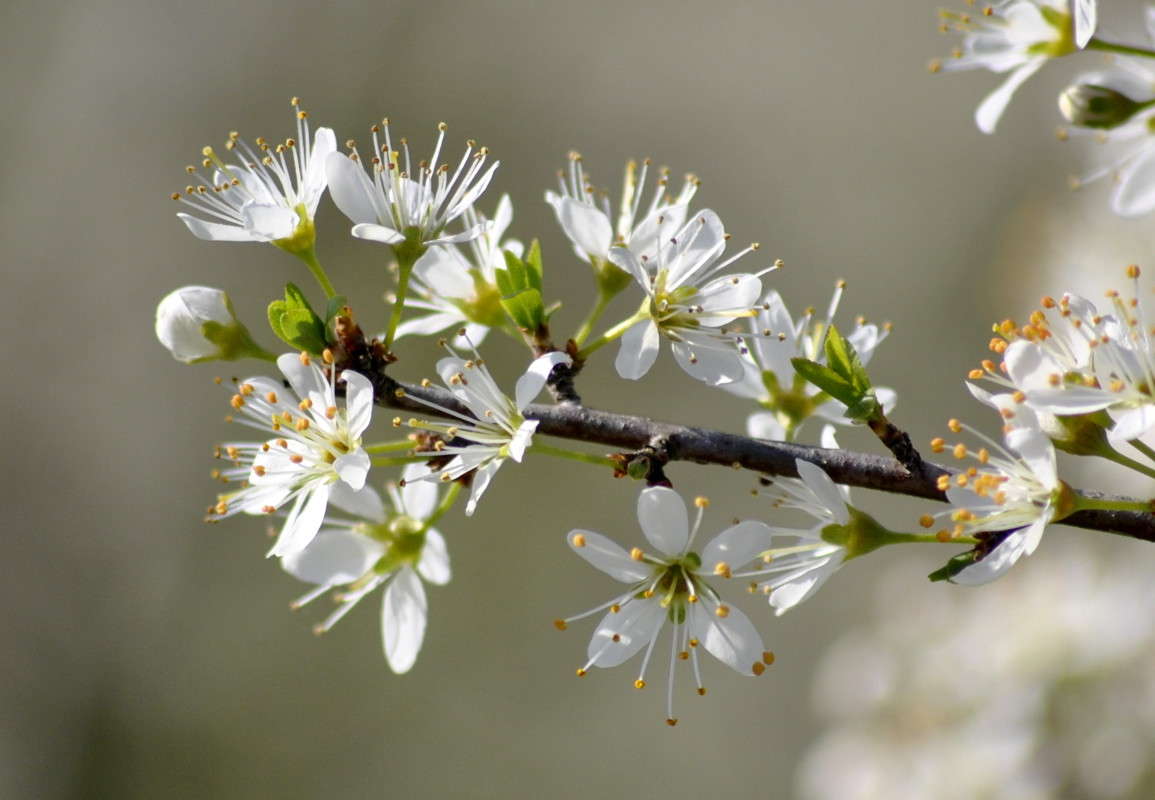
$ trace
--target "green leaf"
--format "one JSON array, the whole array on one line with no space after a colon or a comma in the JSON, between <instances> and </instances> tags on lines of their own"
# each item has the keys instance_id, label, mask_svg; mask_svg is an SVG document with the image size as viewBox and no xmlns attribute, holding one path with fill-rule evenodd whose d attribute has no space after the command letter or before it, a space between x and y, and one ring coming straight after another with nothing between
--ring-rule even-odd
<instances>
[{"instance_id":1,"label":"green leaf","mask_svg":"<svg viewBox=\"0 0 1155 800\"><path fill-rule=\"evenodd\" d=\"M296 349L318 354L326 348L325 324L314 312L300 289L290 282L285 289L285 299L271 302L268 308L268 318L271 329L280 339Z\"/></svg>"},{"instance_id":2,"label":"green leaf","mask_svg":"<svg viewBox=\"0 0 1155 800\"><path fill-rule=\"evenodd\" d=\"M847 380L829 367L804 358L792 358L791 362L796 372L809 382L849 407L859 402L862 394Z\"/></svg>"},{"instance_id":3,"label":"green leaf","mask_svg":"<svg viewBox=\"0 0 1155 800\"><path fill-rule=\"evenodd\" d=\"M534 289L527 289L511 297L503 298L501 302L504 309L509 316L519 328L533 331L543 326L546 320L546 316L543 302L540 292Z\"/></svg>"},{"instance_id":4,"label":"green leaf","mask_svg":"<svg viewBox=\"0 0 1155 800\"><path fill-rule=\"evenodd\" d=\"M543 268L541 248L539 240L535 239L531 243L530 247L524 261L528 268L527 273L527 279L530 287L540 292L542 291L543 272Z\"/></svg>"}]
</instances>

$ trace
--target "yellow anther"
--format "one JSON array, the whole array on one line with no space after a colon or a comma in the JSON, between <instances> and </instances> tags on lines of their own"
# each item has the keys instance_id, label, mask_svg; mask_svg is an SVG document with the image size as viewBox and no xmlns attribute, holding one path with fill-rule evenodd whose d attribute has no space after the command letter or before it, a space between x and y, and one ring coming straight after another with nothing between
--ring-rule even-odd
<instances>
[{"instance_id":1,"label":"yellow anther","mask_svg":"<svg viewBox=\"0 0 1155 800\"><path fill-rule=\"evenodd\" d=\"M640 678L635 680L633 684L635 689L644 689L646 685L645 681Z\"/></svg>"},{"instance_id":2,"label":"yellow anther","mask_svg":"<svg viewBox=\"0 0 1155 800\"><path fill-rule=\"evenodd\" d=\"M1126 274L1128 278L1137 279L1140 275L1140 270L1139 266L1135 264L1127 265Z\"/></svg>"},{"instance_id":3,"label":"yellow anther","mask_svg":"<svg viewBox=\"0 0 1155 800\"><path fill-rule=\"evenodd\" d=\"M235 409L241 409L245 403L244 398L239 394L237 394L232 396L230 400L230 405Z\"/></svg>"},{"instance_id":4,"label":"yellow anther","mask_svg":"<svg viewBox=\"0 0 1155 800\"><path fill-rule=\"evenodd\" d=\"M927 514L923 514L925 515L920 516L919 521L920 526L924 528L931 528L934 524L934 516Z\"/></svg>"},{"instance_id":5,"label":"yellow anther","mask_svg":"<svg viewBox=\"0 0 1155 800\"><path fill-rule=\"evenodd\" d=\"M699 508L703 509L708 508L709 504L708 498L701 496L697 496L694 500L694 505Z\"/></svg>"},{"instance_id":6,"label":"yellow anther","mask_svg":"<svg viewBox=\"0 0 1155 800\"><path fill-rule=\"evenodd\" d=\"M306 398L301 400L298 404L298 408L302 411L307 411L313 406L313 402L310 398Z\"/></svg>"},{"instance_id":7,"label":"yellow anther","mask_svg":"<svg viewBox=\"0 0 1155 800\"><path fill-rule=\"evenodd\" d=\"M581 668L576 669L576 674L579 678L583 677L587 674L587 670Z\"/></svg>"},{"instance_id":8,"label":"yellow anther","mask_svg":"<svg viewBox=\"0 0 1155 800\"><path fill-rule=\"evenodd\" d=\"M764 651L762 654L762 660L765 665L770 666L775 662L776 658L775 654L771 651Z\"/></svg>"},{"instance_id":9,"label":"yellow anther","mask_svg":"<svg viewBox=\"0 0 1155 800\"><path fill-rule=\"evenodd\" d=\"M759 676L763 674L765 670L765 665L760 662L754 662L751 666L751 671L755 676Z\"/></svg>"},{"instance_id":10,"label":"yellow anther","mask_svg":"<svg viewBox=\"0 0 1155 800\"><path fill-rule=\"evenodd\" d=\"M731 567L725 561L719 561L714 567L713 571L715 575L723 577L728 579L732 577Z\"/></svg>"},{"instance_id":11,"label":"yellow anther","mask_svg":"<svg viewBox=\"0 0 1155 800\"><path fill-rule=\"evenodd\" d=\"M930 442L930 446L933 453L942 453L945 448L945 440L941 437L935 437Z\"/></svg>"},{"instance_id":12,"label":"yellow anther","mask_svg":"<svg viewBox=\"0 0 1155 800\"><path fill-rule=\"evenodd\" d=\"M553 621L554 627L560 631L566 630L568 626L564 619L557 619Z\"/></svg>"},{"instance_id":13,"label":"yellow anther","mask_svg":"<svg viewBox=\"0 0 1155 800\"><path fill-rule=\"evenodd\" d=\"M962 430L962 426L961 422L957 419L951 418L947 424L949 429L954 433L958 433Z\"/></svg>"},{"instance_id":14,"label":"yellow anther","mask_svg":"<svg viewBox=\"0 0 1155 800\"><path fill-rule=\"evenodd\" d=\"M637 561L642 561L644 557L643 551L639 548L635 546L631 549L630 554L630 559Z\"/></svg>"},{"instance_id":15,"label":"yellow anther","mask_svg":"<svg viewBox=\"0 0 1155 800\"><path fill-rule=\"evenodd\" d=\"M580 548L586 546L586 539L584 535L580 533L573 533L570 540L573 547Z\"/></svg>"},{"instance_id":16,"label":"yellow anther","mask_svg":"<svg viewBox=\"0 0 1155 800\"><path fill-rule=\"evenodd\" d=\"M961 443L958 443L952 449L952 454L954 458L959 459L965 458L967 454L967 449L965 445Z\"/></svg>"},{"instance_id":17,"label":"yellow anther","mask_svg":"<svg viewBox=\"0 0 1155 800\"><path fill-rule=\"evenodd\" d=\"M299 359L301 364L307 366L311 364L311 357L307 351L301 351L299 355Z\"/></svg>"},{"instance_id":18,"label":"yellow anther","mask_svg":"<svg viewBox=\"0 0 1155 800\"><path fill-rule=\"evenodd\" d=\"M708 690L704 687L698 687L697 690L697 694L700 696L705 696Z\"/></svg>"},{"instance_id":19,"label":"yellow anther","mask_svg":"<svg viewBox=\"0 0 1155 800\"><path fill-rule=\"evenodd\" d=\"M328 406L325 411L324 414L327 419L334 419L337 414L338 410L336 406Z\"/></svg>"},{"instance_id":20,"label":"yellow anther","mask_svg":"<svg viewBox=\"0 0 1155 800\"><path fill-rule=\"evenodd\" d=\"M730 611L729 607L723 604L719 604L715 610L715 615L720 618L725 618L729 616Z\"/></svg>"}]
</instances>

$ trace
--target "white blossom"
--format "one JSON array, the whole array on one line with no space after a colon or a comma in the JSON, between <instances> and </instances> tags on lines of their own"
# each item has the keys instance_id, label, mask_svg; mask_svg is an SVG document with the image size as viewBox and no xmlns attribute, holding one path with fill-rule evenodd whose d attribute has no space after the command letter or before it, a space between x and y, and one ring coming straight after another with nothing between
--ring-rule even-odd
<instances>
[{"instance_id":1,"label":"white blossom","mask_svg":"<svg viewBox=\"0 0 1155 800\"><path fill-rule=\"evenodd\" d=\"M738 346L744 335L727 332L725 326L737 319L752 317L758 312L755 304L762 289L760 277L775 266L756 274L715 275L755 248L755 244L726 259L722 258L727 238L720 219L713 211L704 210L676 229L661 221L658 226L661 245L655 248L654 257L637 256L630 248L613 246L609 260L630 274L647 295L632 324L623 335L615 366L620 377L636 380L646 375L655 361L663 338L669 341L675 360L689 375L710 385L720 385L739 380L745 372Z\"/></svg>"},{"instance_id":2,"label":"white blossom","mask_svg":"<svg viewBox=\"0 0 1155 800\"><path fill-rule=\"evenodd\" d=\"M1125 298L1115 291L1107 293L1116 314L1099 314L1090 302L1069 295L1057 306L1062 309L1061 324L1051 326L1040 311L1033 314L1031 324L1020 330L1017 337L1002 349L1003 360L999 368L986 364L982 373L972 371L972 377L984 377L1022 395L1022 400L1040 415L1078 416L1106 409L1114 422L1106 434L1114 447L1149 435L1155 428L1155 401L1151 387L1155 385L1155 345L1138 286L1139 268L1131 265L1127 272L1135 282L1132 298ZM1044 306L1054 308L1054 302L1044 299ZM1014 330L1012 324L1003 330Z\"/></svg>"},{"instance_id":3,"label":"white blossom","mask_svg":"<svg viewBox=\"0 0 1155 800\"><path fill-rule=\"evenodd\" d=\"M1094 138L1095 152L1104 154L1101 164L1077 180L1076 186L1107 178L1111 186L1111 209L1123 217L1141 217L1155 210L1155 99L1155 72L1144 59L1122 58L1115 59L1110 66L1078 75L1070 88L1060 95L1060 108L1066 118L1075 125L1070 131ZM1155 42L1155 9L1147 8L1146 19L1148 42ZM1079 101L1080 96L1093 94L1098 97L1098 113L1094 114Z\"/></svg>"},{"instance_id":4,"label":"white blossom","mask_svg":"<svg viewBox=\"0 0 1155 800\"><path fill-rule=\"evenodd\" d=\"M397 328L396 339L408 335L427 335L441 332L449 327L464 328L465 338L477 345L481 344L491 328L504 324L505 314L501 305L501 294L496 282L496 270L505 268L504 252L509 251L520 258L524 250L520 241L502 238L512 219L512 205L508 195L502 195L492 222L471 208L465 212L466 228L480 227L484 233L467 243L465 253L456 245L431 246L415 263L404 308L428 313L404 321ZM459 336L454 345L465 346L464 340Z\"/></svg>"},{"instance_id":5,"label":"white blossom","mask_svg":"<svg viewBox=\"0 0 1155 800\"><path fill-rule=\"evenodd\" d=\"M290 388L286 388L280 381L261 376L249 378L238 383L230 404L239 413L235 421L273 436L264 442L231 442L218 447L218 456L233 463L219 474L223 479L243 482L242 488L222 495L210 511L210 522L241 512L265 515L291 503L287 518L269 556L293 555L304 549L318 532L330 502L341 508L357 507L356 493L364 488L371 461L360 439L370 423L373 405L373 389L368 379L358 373L346 370L339 377L345 388L344 408L338 408L333 370L324 371L305 354L283 354L276 361Z\"/></svg>"},{"instance_id":6,"label":"white blossom","mask_svg":"<svg viewBox=\"0 0 1155 800\"><path fill-rule=\"evenodd\" d=\"M743 362L744 372L741 379L721 386L730 393L756 401L766 409L748 416L747 433L752 437L773 440L789 440L801 425L812 416L836 424L851 424L844 414L846 405L829 397L795 371L791 358L804 358L822 364L826 361L823 344L839 305L846 283L839 280L824 319L816 320L814 309L808 309L795 322L778 292L772 289L763 298L757 316L751 319L750 328L753 335L748 341ZM864 366L870 362L878 346L890 334L890 326L867 323L861 316L845 338L854 348ZM875 387L875 394L885 413L890 413L897 401L896 391L885 387Z\"/></svg>"},{"instance_id":7,"label":"white blossom","mask_svg":"<svg viewBox=\"0 0 1155 800\"><path fill-rule=\"evenodd\" d=\"M705 694L697 661L700 647L743 676L758 676L774 658L764 649L761 637L745 614L725 601L709 580L726 580L770 545L770 528L757 521L742 521L723 531L698 551L692 549L707 503L703 497L694 501L699 511L691 528L685 503L673 489L653 486L639 493L637 517L650 549L632 548L629 552L602 534L578 529L568 533L567 542L576 554L629 588L589 611L554 623L561 630L576 620L607 610L589 642L587 663L577 671L580 677L592 666L611 668L646 650L634 687L645 688L645 674L658 638L668 620L672 625L667 692L667 722L673 726L677 721L673 711L674 670L678 660L691 660L699 694Z\"/></svg>"},{"instance_id":8,"label":"white blossom","mask_svg":"<svg viewBox=\"0 0 1155 800\"><path fill-rule=\"evenodd\" d=\"M1047 525L1070 512L1070 490L1058 477L1054 446L1041 428L1037 415L1014 394L991 395L971 385L972 394L1000 411L1004 421L1005 447L957 420L951 420L948 426L954 434L965 430L986 445L975 451L964 443L950 445L940 438L932 440L932 450L937 453L949 450L956 459L977 461L976 468L939 478L939 489L945 491L952 508L935 516L949 518L955 525L947 532L952 536L976 536L980 539L978 560L950 577L952 583L979 585L999 578L1024 555L1030 555L1038 547Z\"/></svg>"},{"instance_id":9,"label":"white blossom","mask_svg":"<svg viewBox=\"0 0 1155 800\"><path fill-rule=\"evenodd\" d=\"M202 286L186 286L172 292L162 299L156 310L155 332L158 339L176 359L185 363L193 363L216 359L231 360L264 352L253 342L245 326L237 320L228 295L221 290Z\"/></svg>"},{"instance_id":10,"label":"white blossom","mask_svg":"<svg viewBox=\"0 0 1155 800\"><path fill-rule=\"evenodd\" d=\"M618 245L628 248L635 256L652 258L657 245L659 230L678 230L684 223L699 182L693 175L686 175L681 189L676 196L669 193L669 169L660 168L649 202L644 203L646 177L651 165L648 159L643 161L639 176L636 161L629 161L626 166L622 192L616 216L607 195L595 189L590 183L579 154L572 151L568 172L559 170L559 192L547 191L545 196L578 257L596 267L610 260L611 246Z\"/></svg>"},{"instance_id":11,"label":"white blossom","mask_svg":"<svg viewBox=\"0 0 1155 800\"><path fill-rule=\"evenodd\" d=\"M233 131L225 145L228 154L224 159L211 147L204 147L202 167L212 170L211 181L191 165L185 170L199 182L171 196L194 209L197 215L177 214L195 236L204 240L271 242L290 250L311 247L314 238L313 221L317 207L326 187L325 161L336 149L335 134L330 128L318 128L311 138L307 113L299 108L295 97L296 136L275 144L258 137L255 148Z\"/></svg>"},{"instance_id":12,"label":"white blossom","mask_svg":"<svg viewBox=\"0 0 1155 800\"><path fill-rule=\"evenodd\" d=\"M358 519L348 520L330 517L307 548L281 558L282 567L296 578L316 586L292 604L295 609L340 586L337 608L313 630L319 634L328 631L361 599L383 585L381 623L383 649L388 664L395 673L405 673L412 667L423 642L427 620L427 600L422 581L444 586L451 577L446 541L430 522L438 506L438 485L420 479L430 470L426 465L412 464L405 468L401 486L387 486L391 508L387 511L376 491L367 486L359 495Z\"/></svg>"},{"instance_id":13,"label":"white blossom","mask_svg":"<svg viewBox=\"0 0 1155 800\"><path fill-rule=\"evenodd\" d=\"M489 149L468 141L465 153L455 167L440 162L447 125L439 123L437 141L429 161L412 162L407 142L402 138L400 151L394 149L387 120L372 127L372 151L363 157L350 141L351 155L332 153L325 166L334 203L354 224L351 232L355 237L396 246L407 241L418 247L466 242L478 237L486 230L483 224L475 224L456 234L446 233L446 227L467 212L486 189L499 162L495 162L485 169Z\"/></svg>"},{"instance_id":14,"label":"white blossom","mask_svg":"<svg viewBox=\"0 0 1155 800\"><path fill-rule=\"evenodd\" d=\"M508 457L520 463L531 444L538 421L525 419L522 413L542 390L555 366L573 362L564 352L550 352L535 359L516 383L514 400L504 394L475 349L473 359L463 359L447 345L453 355L439 360L436 369L443 382L456 399L468 409L469 414L460 413L415 395L411 398L451 418L454 422L409 420L409 426L439 435L440 439L433 448L425 453L431 457L451 457L448 462L425 478L445 481L456 480L472 473L470 494L465 513L470 516L498 470Z\"/></svg>"},{"instance_id":15,"label":"white blossom","mask_svg":"<svg viewBox=\"0 0 1155 800\"><path fill-rule=\"evenodd\" d=\"M1010 73L1003 83L981 102L975 113L976 124L983 133L993 133L1001 116L1016 90L1050 59L1070 54L1090 39L1096 19L1092 4L1079 0L1079 12L1074 16L1068 0L1006 0L994 3L981 13L960 13L944 12L944 29L963 33L962 45L952 58L935 63L934 67L950 71L977 69L985 69L998 73ZM1082 44L1075 44L1077 34Z\"/></svg>"}]
</instances>

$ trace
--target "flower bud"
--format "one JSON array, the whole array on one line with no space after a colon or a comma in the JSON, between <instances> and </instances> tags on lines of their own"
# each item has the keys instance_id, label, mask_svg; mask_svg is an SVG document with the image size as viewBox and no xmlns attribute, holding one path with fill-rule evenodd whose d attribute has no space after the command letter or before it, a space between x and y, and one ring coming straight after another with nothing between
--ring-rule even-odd
<instances>
[{"instance_id":1,"label":"flower bud","mask_svg":"<svg viewBox=\"0 0 1155 800\"><path fill-rule=\"evenodd\" d=\"M1136 101L1119 91L1103 86L1089 84L1077 83L1069 86L1059 95L1058 104L1063 117L1074 126L1098 129L1108 129L1116 127L1126 122L1146 105Z\"/></svg>"},{"instance_id":2,"label":"flower bud","mask_svg":"<svg viewBox=\"0 0 1155 800\"><path fill-rule=\"evenodd\" d=\"M254 342L244 325L237 320L227 294L219 289L197 286L188 286L174 291L161 300L157 307L155 328L157 337L176 359L185 363L194 363L216 359L233 360L248 356L267 357L267 353Z\"/></svg>"}]
</instances>

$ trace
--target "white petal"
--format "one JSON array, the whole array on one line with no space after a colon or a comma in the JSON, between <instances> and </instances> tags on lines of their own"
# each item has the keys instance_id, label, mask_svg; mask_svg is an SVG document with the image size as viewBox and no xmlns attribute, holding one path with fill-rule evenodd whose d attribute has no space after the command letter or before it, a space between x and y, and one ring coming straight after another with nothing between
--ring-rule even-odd
<instances>
[{"instance_id":1,"label":"white petal","mask_svg":"<svg viewBox=\"0 0 1155 800\"><path fill-rule=\"evenodd\" d=\"M365 223L375 223L379 221L373 199L378 192L359 164L342 154L335 152L329 154L324 161L330 194L335 204L354 224Z\"/></svg>"},{"instance_id":2,"label":"white petal","mask_svg":"<svg viewBox=\"0 0 1155 800\"><path fill-rule=\"evenodd\" d=\"M1050 490L1059 486L1055 452L1050 440L1045 434L1038 430L1030 428L1017 428L1006 435L1007 444L1021 456L1041 483Z\"/></svg>"},{"instance_id":3,"label":"white petal","mask_svg":"<svg viewBox=\"0 0 1155 800\"><path fill-rule=\"evenodd\" d=\"M1112 198L1112 207L1116 214L1127 217L1142 216L1155 209L1155 147L1146 147L1142 154L1129 163L1119 174L1117 187Z\"/></svg>"},{"instance_id":4,"label":"white petal","mask_svg":"<svg viewBox=\"0 0 1155 800\"><path fill-rule=\"evenodd\" d=\"M296 230L299 220L297 212L284 206L249 203L241 210L247 228L254 233L254 238L270 241L291 237Z\"/></svg>"},{"instance_id":5,"label":"white petal","mask_svg":"<svg viewBox=\"0 0 1155 800\"><path fill-rule=\"evenodd\" d=\"M336 152L337 147L335 133L331 128L321 127L316 129L312 146L309 155L309 161L306 173L299 188L298 201L306 206L309 216L313 216L327 185L326 160L330 154Z\"/></svg>"},{"instance_id":6,"label":"white petal","mask_svg":"<svg viewBox=\"0 0 1155 800\"><path fill-rule=\"evenodd\" d=\"M689 604L689 615L690 635L698 640L712 656L741 674L751 676L762 669L764 646L759 634L747 616L738 608L730 606L727 616L720 617L716 615L717 604L703 597L699 603Z\"/></svg>"},{"instance_id":7,"label":"white petal","mask_svg":"<svg viewBox=\"0 0 1155 800\"><path fill-rule=\"evenodd\" d=\"M748 437L777 441L784 441L786 432L785 428L778 420L776 415L771 412L755 412L748 417L746 428Z\"/></svg>"},{"instance_id":8,"label":"white petal","mask_svg":"<svg viewBox=\"0 0 1155 800\"><path fill-rule=\"evenodd\" d=\"M319 484L302 492L293 507L277 539L268 555L281 557L294 555L307 547L316 535L324 518L330 493L330 484Z\"/></svg>"},{"instance_id":9,"label":"white petal","mask_svg":"<svg viewBox=\"0 0 1155 800\"><path fill-rule=\"evenodd\" d=\"M838 524L845 525L849 522L850 516L842 495L839 491L838 487L823 469L811 463L800 459L796 459L796 466L799 476L810 490L815 494L821 504L827 509Z\"/></svg>"},{"instance_id":10,"label":"white petal","mask_svg":"<svg viewBox=\"0 0 1155 800\"><path fill-rule=\"evenodd\" d=\"M369 426L374 405L374 394L372 384L367 378L356 372L346 370L340 375L346 386L346 395L347 423L350 437L355 439L360 437Z\"/></svg>"},{"instance_id":11,"label":"white petal","mask_svg":"<svg viewBox=\"0 0 1155 800\"><path fill-rule=\"evenodd\" d=\"M1047 525L1053 513L1048 509L1043 516L1034 521L1024 532L1024 555L1031 555L1037 548Z\"/></svg>"},{"instance_id":12,"label":"white petal","mask_svg":"<svg viewBox=\"0 0 1155 800\"><path fill-rule=\"evenodd\" d=\"M702 336L695 341L671 341L671 351L680 367L690 376L711 386L718 386L733 382L742 378L745 371L742 358L736 348L728 343L719 343ZM685 331L679 331L685 336Z\"/></svg>"},{"instance_id":13,"label":"white petal","mask_svg":"<svg viewBox=\"0 0 1155 800\"><path fill-rule=\"evenodd\" d=\"M412 318L399 324L395 333L395 338L399 339L405 336L414 335L431 335L440 332L453 325L459 326L465 321L465 317L459 311L436 313L421 317ZM478 341L474 339L473 344L478 345Z\"/></svg>"},{"instance_id":14,"label":"white petal","mask_svg":"<svg viewBox=\"0 0 1155 800\"><path fill-rule=\"evenodd\" d=\"M446 543L442 535L435 528L431 528L426 531L425 544L417 566L417 571L423 579L434 585L445 585L451 580L451 574L449 556Z\"/></svg>"},{"instance_id":15,"label":"white petal","mask_svg":"<svg viewBox=\"0 0 1155 800\"><path fill-rule=\"evenodd\" d=\"M384 504L380 495L372 486L366 485L356 491L343 481L336 481L331 486L329 503L347 513L361 519L379 523L383 523L386 517Z\"/></svg>"},{"instance_id":16,"label":"white petal","mask_svg":"<svg viewBox=\"0 0 1155 800\"><path fill-rule=\"evenodd\" d=\"M694 318L702 325L713 327L721 326L734 319L736 310L750 309L755 305L762 290L761 280L752 274L736 274L718 278L707 283L693 299L695 303L703 309L702 313L695 314Z\"/></svg>"},{"instance_id":17,"label":"white petal","mask_svg":"<svg viewBox=\"0 0 1155 800\"><path fill-rule=\"evenodd\" d=\"M433 471L426 464L417 463L406 465L402 473L404 484L399 491L403 507L402 513L416 520L426 520L432 515L438 504L438 481L423 479Z\"/></svg>"},{"instance_id":18,"label":"white petal","mask_svg":"<svg viewBox=\"0 0 1155 800\"><path fill-rule=\"evenodd\" d=\"M383 595L381 624L385 656L390 667L396 674L403 674L413 666L423 642L427 618L427 601L421 581L413 570L403 566L390 581Z\"/></svg>"},{"instance_id":19,"label":"white petal","mask_svg":"<svg viewBox=\"0 0 1155 800\"><path fill-rule=\"evenodd\" d=\"M467 300L473 297L475 290L474 281L469 272L469 265L455 247L435 246L429 248L414 265L414 276L419 279L438 295L456 299Z\"/></svg>"},{"instance_id":20,"label":"white petal","mask_svg":"<svg viewBox=\"0 0 1155 800\"><path fill-rule=\"evenodd\" d=\"M615 367L620 377L630 380L637 380L647 374L658 356L660 341L658 328L652 319L646 319L629 328L621 338L621 344L615 362Z\"/></svg>"},{"instance_id":21,"label":"white petal","mask_svg":"<svg viewBox=\"0 0 1155 800\"><path fill-rule=\"evenodd\" d=\"M845 551L833 546L829 549L816 551L816 556L801 563L798 571L788 578L788 582L784 583L773 590L769 598L769 605L774 608L776 615L780 616L815 594L843 563Z\"/></svg>"},{"instance_id":22,"label":"white petal","mask_svg":"<svg viewBox=\"0 0 1155 800\"><path fill-rule=\"evenodd\" d=\"M1074 34L1075 44L1079 49L1083 49L1094 35L1098 19L1097 0L1073 0Z\"/></svg>"},{"instance_id":23,"label":"white petal","mask_svg":"<svg viewBox=\"0 0 1155 800\"><path fill-rule=\"evenodd\" d=\"M359 448L353 452L339 456L333 463L333 467L342 481L355 491L359 490L364 486L371 464L370 456L363 450Z\"/></svg>"},{"instance_id":24,"label":"white petal","mask_svg":"<svg viewBox=\"0 0 1155 800\"><path fill-rule=\"evenodd\" d=\"M509 455L515 461L519 463L523 460L524 454L532 443L532 437L538 426L539 421L535 420L526 420L520 424L509 443Z\"/></svg>"},{"instance_id":25,"label":"white petal","mask_svg":"<svg viewBox=\"0 0 1155 800\"><path fill-rule=\"evenodd\" d=\"M639 495L637 506L637 516L644 533L650 544L663 554L669 556L675 556L681 554L687 545L689 537L689 524L686 506L679 494L672 489L664 487L650 487L642 491Z\"/></svg>"},{"instance_id":26,"label":"white petal","mask_svg":"<svg viewBox=\"0 0 1155 800\"><path fill-rule=\"evenodd\" d=\"M303 364L298 353L286 353L278 357L277 362L278 367L298 397L309 400L314 408L323 410L334 404L334 395L324 374L315 363Z\"/></svg>"},{"instance_id":27,"label":"white petal","mask_svg":"<svg viewBox=\"0 0 1155 800\"><path fill-rule=\"evenodd\" d=\"M570 356L563 352L549 352L535 359L530 365L525 373L518 379L515 389L515 399L516 407L520 411L533 401L544 387L554 367L560 364L573 364Z\"/></svg>"},{"instance_id":28,"label":"white petal","mask_svg":"<svg viewBox=\"0 0 1155 800\"><path fill-rule=\"evenodd\" d=\"M716 565L721 562L736 570L762 554L772 546L772 536L770 527L759 521L748 520L739 523L719 533L701 552L702 568L706 573L711 573Z\"/></svg>"},{"instance_id":29,"label":"white petal","mask_svg":"<svg viewBox=\"0 0 1155 800\"><path fill-rule=\"evenodd\" d=\"M610 221L602 211L567 197L560 197L552 204L559 223L572 243L589 257L603 259L608 258L613 235L612 227Z\"/></svg>"},{"instance_id":30,"label":"white petal","mask_svg":"<svg viewBox=\"0 0 1155 800\"><path fill-rule=\"evenodd\" d=\"M584 530L572 530L567 536L567 542L573 551L599 570L624 583L634 583L649 578L652 572L651 568L643 563L632 559L626 550L608 538L598 533Z\"/></svg>"},{"instance_id":31,"label":"white petal","mask_svg":"<svg viewBox=\"0 0 1155 800\"><path fill-rule=\"evenodd\" d=\"M999 120L1015 91L1045 63L1046 57L1035 57L1018 67L997 89L992 92L981 102L976 111L975 118L976 124L981 131L988 134L993 134Z\"/></svg>"},{"instance_id":32,"label":"white petal","mask_svg":"<svg viewBox=\"0 0 1155 800\"><path fill-rule=\"evenodd\" d=\"M449 234L426 240L427 246L443 246L464 243L477 239L484 235L489 229L492 223L488 222L480 222L456 234Z\"/></svg>"},{"instance_id":33,"label":"white petal","mask_svg":"<svg viewBox=\"0 0 1155 800\"><path fill-rule=\"evenodd\" d=\"M1113 445L1118 446L1125 442L1142 438L1155 427L1155 406L1149 405L1144 405L1139 407L1123 411L1111 412L1116 422L1108 433L1108 439Z\"/></svg>"},{"instance_id":34,"label":"white petal","mask_svg":"<svg viewBox=\"0 0 1155 800\"><path fill-rule=\"evenodd\" d=\"M1026 542L1026 532L1021 530L1011 534L983 559L965 568L949 580L953 583L972 586L988 583L1000 577L1015 564L1024 553Z\"/></svg>"},{"instance_id":35,"label":"white petal","mask_svg":"<svg viewBox=\"0 0 1155 800\"><path fill-rule=\"evenodd\" d=\"M483 465L474 472L471 489L471 493L467 503L465 512L467 516L472 516L478 503L488 487L494 475L502 463L503 459L495 459Z\"/></svg>"},{"instance_id":36,"label":"white petal","mask_svg":"<svg viewBox=\"0 0 1155 800\"><path fill-rule=\"evenodd\" d=\"M392 245L405 241L404 235L389 227L373 223L361 223L353 226L352 235L356 238Z\"/></svg>"},{"instance_id":37,"label":"white petal","mask_svg":"<svg viewBox=\"0 0 1155 800\"><path fill-rule=\"evenodd\" d=\"M335 585L351 583L364 575L383 554L384 548L380 543L349 530L341 529L321 530L305 550L281 558L281 565L288 572L300 580L319 585Z\"/></svg>"},{"instance_id":38,"label":"white petal","mask_svg":"<svg viewBox=\"0 0 1155 800\"><path fill-rule=\"evenodd\" d=\"M623 604L617 613L610 611L603 618L595 630L587 649L588 656L596 667L610 668L620 665L640 651L660 630L666 620L667 612L656 599L648 600L632 599Z\"/></svg>"},{"instance_id":39,"label":"white petal","mask_svg":"<svg viewBox=\"0 0 1155 800\"><path fill-rule=\"evenodd\" d=\"M610 249L609 261L632 276L642 289L648 293L652 292L649 272L634 253L626 248L616 246Z\"/></svg>"},{"instance_id":40,"label":"white petal","mask_svg":"<svg viewBox=\"0 0 1155 800\"><path fill-rule=\"evenodd\" d=\"M185 213L178 213L177 216L198 239L213 241L259 241L253 233L244 228L237 225L229 225L205 221Z\"/></svg>"}]
</instances>

